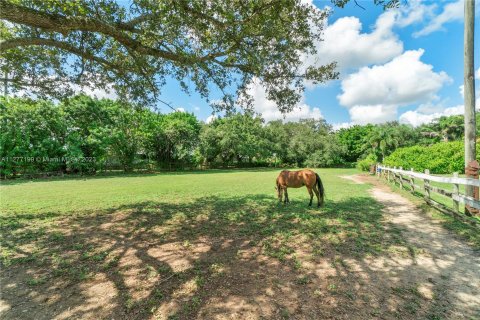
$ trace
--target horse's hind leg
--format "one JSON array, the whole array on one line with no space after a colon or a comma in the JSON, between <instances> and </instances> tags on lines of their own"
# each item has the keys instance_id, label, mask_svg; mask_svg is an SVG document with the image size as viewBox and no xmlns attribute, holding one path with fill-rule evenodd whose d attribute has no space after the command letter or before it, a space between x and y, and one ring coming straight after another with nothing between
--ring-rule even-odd
<instances>
[{"instance_id":1,"label":"horse's hind leg","mask_svg":"<svg viewBox=\"0 0 480 320\"><path fill-rule=\"evenodd\" d=\"M285 186L284 193L285 197L284 201L285 205L287 203L289 203L288 192L287 193L287 189Z\"/></svg>"},{"instance_id":2,"label":"horse's hind leg","mask_svg":"<svg viewBox=\"0 0 480 320\"><path fill-rule=\"evenodd\" d=\"M313 190L317 198L317 206L320 207L320 198L319 191L316 185L314 185Z\"/></svg>"},{"instance_id":3,"label":"horse's hind leg","mask_svg":"<svg viewBox=\"0 0 480 320\"><path fill-rule=\"evenodd\" d=\"M312 188L307 187L308 193L309 191L310 199L309 206L313 205L312 204L313 197L313 193Z\"/></svg>"}]
</instances>

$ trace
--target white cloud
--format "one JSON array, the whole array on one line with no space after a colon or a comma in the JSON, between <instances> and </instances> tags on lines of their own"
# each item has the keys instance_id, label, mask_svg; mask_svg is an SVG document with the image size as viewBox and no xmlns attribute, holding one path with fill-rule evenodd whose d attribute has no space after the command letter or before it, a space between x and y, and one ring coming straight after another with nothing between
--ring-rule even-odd
<instances>
[{"instance_id":1,"label":"white cloud","mask_svg":"<svg viewBox=\"0 0 480 320\"><path fill-rule=\"evenodd\" d=\"M460 114L464 114L464 105L459 105L452 107L446 108L440 105L436 105L429 103L423 104L418 107L417 110L412 111L408 111L403 114L399 117L400 122L410 124L414 126L418 126L422 124L427 123L442 116L447 116ZM475 107L477 111L480 110L480 99L477 98L480 97L480 87L477 85L476 94L476 98ZM464 97L464 85L459 86L459 92L463 99ZM480 68L478 68L475 73L475 78L480 80Z\"/></svg>"},{"instance_id":2,"label":"white cloud","mask_svg":"<svg viewBox=\"0 0 480 320\"><path fill-rule=\"evenodd\" d=\"M422 104L418 106L417 110L422 113L429 114L440 112L442 112L444 111L446 102L448 102L448 99L444 99L446 100L443 100L438 103L433 103L429 101L429 102Z\"/></svg>"},{"instance_id":3,"label":"white cloud","mask_svg":"<svg viewBox=\"0 0 480 320\"><path fill-rule=\"evenodd\" d=\"M180 112L185 112L185 109L182 107L178 107L180 108L176 108L175 111Z\"/></svg>"},{"instance_id":4,"label":"white cloud","mask_svg":"<svg viewBox=\"0 0 480 320\"><path fill-rule=\"evenodd\" d=\"M416 127L422 124L431 122L434 119L438 117L436 114L424 114L420 113L417 111L408 111L406 112L400 116L399 120L400 122L405 124L409 124L415 127Z\"/></svg>"},{"instance_id":5,"label":"white cloud","mask_svg":"<svg viewBox=\"0 0 480 320\"><path fill-rule=\"evenodd\" d=\"M355 105L349 109L350 116L353 123L362 125L370 123L374 124L387 122L396 120L397 116L397 106L393 105L387 105L378 104L374 105Z\"/></svg>"},{"instance_id":6,"label":"white cloud","mask_svg":"<svg viewBox=\"0 0 480 320\"><path fill-rule=\"evenodd\" d=\"M83 93L91 97L94 97L100 99L111 99L113 100L118 99L118 95L111 85L108 85L106 89L96 89L98 88L93 89L85 86L81 87L77 86L78 85L73 85L74 91L75 89L75 94Z\"/></svg>"},{"instance_id":7,"label":"white cloud","mask_svg":"<svg viewBox=\"0 0 480 320\"><path fill-rule=\"evenodd\" d=\"M448 116L462 114L464 113L464 105L458 105L454 107L446 108L440 112L428 113L423 113L419 109L412 111L408 111L402 114L399 119L399 122L409 124L413 126L418 126L422 124L431 122L433 120L441 117L442 116Z\"/></svg>"},{"instance_id":8,"label":"white cloud","mask_svg":"<svg viewBox=\"0 0 480 320\"><path fill-rule=\"evenodd\" d=\"M428 18L432 17L434 13L433 11L437 8L437 4L435 3L427 5L423 2L419 0L412 0L401 6L397 9L395 9L396 15L396 20L395 24L400 27L404 27L421 22Z\"/></svg>"},{"instance_id":9,"label":"white cloud","mask_svg":"<svg viewBox=\"0 0 480 320\"><path fill-rule=\"evenodd\" d=\"M337 131L341 129L346 129L351 127L355 124L352 122L344 122L342 123L336 123L332 124L332 129L335 131Z\"/></svg>"},{"instance_id":10,"label":"white cloud","mask_svg":"<svg viewBox=\"0 0 480 320\"><path fill-rule=\"evenodd\" d=\"M257 84L251 84L248 89L248 93L253 97L254 103L254 110L258 113L260 113L265 120L268 121L283 119L286 121L296 121L303 119L310 118L319 119L324 118L319 108L313 106L313 108L306 104L304 97L302 99L299 104L295 107L293 111L284 115L279 111L275 102L268 100L264 89L261 85Z\"/></svg>"},{"instance_id":11,"label":"white cloud","mask_svg":"<svg viewBox=\"0 0 480 320\"><path fill-rule=\"evenodd\" d=\"M360 21L357 17L343 17L338 19L332 24L325 27L323 34L322 41L316 42L317 54L303 58L305 65L322 65L336 61L338 64L338 69L342 71L367 65L383 63L388 61L400 54L403 50L403 44L392 31L395 21L395 14L392 12L387 12L380 15L377 20L371 33L362 33L362 25Z\"/></svg>"},{"instance_id":12,"label":"white cloud","mask_svg":"<svg viewBox=\"0 0 480 320\"><path fill-rule=\"evenodd\" d=\"M424 51L420 49L405 52L388 63L371 67L363 67L358 72L351 74L342 81L341 86L343 92L338 97L340 104L348 108L353 122L361 124L370 123L379 123L396 119L398 107L405 106L410 104L431 101L437 99L436 93L450 79L445 72L435 73L431 65L423 63L420 59Z\"/></svg>"},{"instance_id":13,"label":"white cloud","mask_svg":"<svg viewBox=\"0 0 480 320\"><path fill-rule=\"evenodd\" d=\"M413 37L419 37L427 35L439 30L444 30L444 24L454 21L462 21L464 13L464 0L458 0L458 1L451 3L446 4L443 8L443 11L438 15L431 19L425 27L419 31L413 33Z\"/></svg>"},{"instance_id":14,"label":"white cloud","mask_svg":"<svg viewBox=\"0 0 480 320\"><path fill-rule=\"evenodd\" d=\"M212 122L218 118L216 115L212 114L213 115L208 116L205 121L206 124L208 124Z\"/></svg>"},{"instance_id":15,"label":"white cloud","mask_svg":"<svg viewBox=\"0 0 480 320\"><path fill-rule=\"evenodd\" d=\"M350 75L342 81L342 88L343 92L339 97L340 103L345 106L364 105L387 104L405 105L411 103L431 100L444 83L451 80L445 72L434 73L432 66L421 62L420 58L424 52L422 48L418 50L407 51L386 64L380 66L366 67L362 68L356 73Z\"/></svg>"}]
</instances>

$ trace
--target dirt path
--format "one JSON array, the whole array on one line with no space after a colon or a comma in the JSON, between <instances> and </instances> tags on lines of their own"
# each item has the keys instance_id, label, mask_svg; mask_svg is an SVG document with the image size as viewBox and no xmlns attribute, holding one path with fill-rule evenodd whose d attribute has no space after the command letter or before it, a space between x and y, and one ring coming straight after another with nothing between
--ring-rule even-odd
<instances>
[{"instance_id":1,"label":"dirt path","mask_svg":"<svg viewBox=\"0 0 480 320\"><path fill-rule=\"evenodd\" d=\"M361 184L370 182L374 185L370 192L376 200L382 204L385 208L387 223L392 227L401 229L401 235L411 249L408 256L393 259L380 258L374 265L382 272L389 275L389 280L393 283L401 281L406 281L418 284L418 291L425 297L437 300L435 308L448 308L451 318L480 319L480 255L467 245L456 239L454 235L440 226L439 223L422 214L420 210L407 199L391 191L388 187L378 182L375 178L357 175L342 177Z\"/></svg>"}]
</instances>

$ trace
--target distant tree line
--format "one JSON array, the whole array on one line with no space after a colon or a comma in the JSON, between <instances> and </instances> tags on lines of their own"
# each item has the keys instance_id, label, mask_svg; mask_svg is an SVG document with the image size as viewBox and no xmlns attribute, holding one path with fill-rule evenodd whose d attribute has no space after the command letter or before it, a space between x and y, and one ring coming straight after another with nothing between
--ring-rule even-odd
<instances>
[{"instance_id":1,"label":"distant tree line","mask_svg":"<svg viewBox=\"0 0 480 320\"><path fill-rule=\"evenodd\" d=\"M395 122L378 125L357 125L336 131L324 120L306 119L295 122L272 121L267 123L259 116L249 112L233 113L207 124L200 121L191 113L177 112L162 114L142 107L108 99L95 99L82 94L56 103L47 101L18 98L0 98L0 173L3 178L24 175L47 173L75 173L90 174L110 170L124 171L199 168L271 166L320 167L359 166L365 170L373 163L384 160L396 150L403 147L418 146L412 150L442 142L461 140L463 135L463 116L444 117L416 128Z\"/></svg>"},{"instance_id":2,"label":"distant tree line","mask_svg":"<svg viewBox=\"0 0 480 320\"><path fill-rule=\"evenodd\" d=\"M179 165L192 163L200 132L201 126L193 114L177 112L163 115L149 110L106 99L98 100L81 94L56 105L47 101L9 98L0 100L1 117L0 154L1 173L2 177L42 172L85 173L116 169L128 172L140 168L147 169L153 164L165 166L173 162Z\"/></svg>"}]
</instances>

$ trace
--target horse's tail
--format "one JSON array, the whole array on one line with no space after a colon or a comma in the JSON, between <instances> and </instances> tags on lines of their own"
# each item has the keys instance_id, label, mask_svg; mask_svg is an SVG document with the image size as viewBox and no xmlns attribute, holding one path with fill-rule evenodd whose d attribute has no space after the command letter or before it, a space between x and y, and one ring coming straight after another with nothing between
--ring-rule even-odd
<instances>
[{"instance_id":1,"label":"horse's tail","mask_svg":"<svg viewBox=\"0 0 480 320\"><path fill-rule=\"evenodd\" d=\"M316 176L316 181L319 192L320 200L320 205L323 205L324 203L325 192L324 187L319 175L316 173L315 172Z\"/></svg>"}]
</instances>

